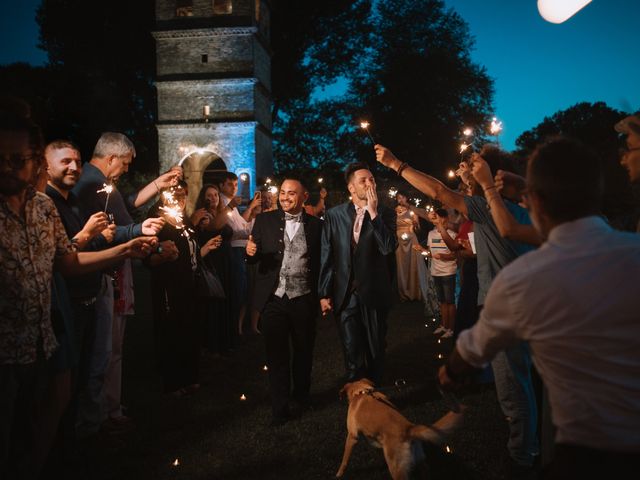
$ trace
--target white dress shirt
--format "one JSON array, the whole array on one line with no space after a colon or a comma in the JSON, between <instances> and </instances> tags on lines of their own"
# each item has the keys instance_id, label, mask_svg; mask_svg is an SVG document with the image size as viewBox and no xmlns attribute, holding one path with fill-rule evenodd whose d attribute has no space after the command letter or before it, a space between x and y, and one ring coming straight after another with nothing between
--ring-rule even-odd
<instances>
[{"instance_id":1,"label":"white dress shirt","mask_svg":"<svg viewBox=\"0 0 640 480\"><path fill-rule=\"evenodd\" d=\"M556 226L550 233L548 240L539 249L517 258L499 273L491 286L479 320L474 327L461 333L456 346L464 360L477 367L483 366L499 351L521 339L529 342L535 364L548 390L557 442L607 450L640 452L640 235L612 230L600 217L588 217Z\"/></svg>"},{"instance_id":2,"label":"white dress shirt","mask_svg":"<svg viewBox=\"0 0 640 480\"><path fill-rule=\"evenodd\" d=\"M248 222L243 218L236 207L228 213L228 225L232 228L233 232L230 242L232 247L246 247L247 241L253 227L254 219ZM231 201L231 199L222 194L219 195L225 206Z\"/></svg>"}]
</instances>

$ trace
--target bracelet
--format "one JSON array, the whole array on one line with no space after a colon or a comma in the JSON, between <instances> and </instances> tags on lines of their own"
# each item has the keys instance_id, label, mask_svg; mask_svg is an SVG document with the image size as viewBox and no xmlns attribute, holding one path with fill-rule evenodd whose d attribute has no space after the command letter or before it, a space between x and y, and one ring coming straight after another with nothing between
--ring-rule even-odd
<instances>
[{"instance_id":1,"label":"bracelet","mask_svg":"<svg viewBox=\"0 0 640 480\"><path fill-rule=\"evenodd\" d=\"M496 189L496 186L495 185L491 185L491 186L484 188L483 187L483 191L485 191L485 192L492 189Z\"/></svg>"},{"instance_id":2,"label":"bracelet","mask_svg":"<svg viewBox=\"0 0 640 480\"><path fill-rule=\"evenodd\" d=\"M158 193L160 193L160 190L155 180L153 180L153 183L156 188Z\"/></svg>"},{"instance_id":3,"label":"bracelet","mask_svg":"<svg viewBox=\"0 0 640 480\"><path fill-rule=\"evenodd\" d=\"M398 168L396 172L398 176L402 176L402 174L403 170L407 168L409 166L407 162L402 162L402 164Z\"/></svg>"}]
</instances>

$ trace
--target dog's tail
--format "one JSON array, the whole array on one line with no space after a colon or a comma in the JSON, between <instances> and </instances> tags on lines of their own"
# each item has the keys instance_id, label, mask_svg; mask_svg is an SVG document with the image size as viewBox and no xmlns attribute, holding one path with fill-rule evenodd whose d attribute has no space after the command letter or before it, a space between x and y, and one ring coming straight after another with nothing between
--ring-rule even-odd
<instances>
[{"instance_id":1,"label":"dog's tail","mask_svg":"<svg viewBox=\"0 0 640 480\"><path fill-rule=\"evenodd\" d=\"M449 435L459 428L463 420L463 411L458 413L450 411L434 424L430 426L422 425L413 425L409 432L409 437L414 440L420 440L439 445L444 443Z\"/></svg>"}]
</instances>

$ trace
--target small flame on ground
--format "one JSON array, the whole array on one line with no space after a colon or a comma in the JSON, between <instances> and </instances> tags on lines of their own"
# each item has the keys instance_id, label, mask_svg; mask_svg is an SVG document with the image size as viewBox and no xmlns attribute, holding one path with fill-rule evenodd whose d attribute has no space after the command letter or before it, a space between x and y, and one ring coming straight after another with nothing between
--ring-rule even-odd
<instances>
[{"instance_id":1,"label":"small flame on ground","mask_svg":"<svg viewBox=\"0 0 640 480\"><path fill-rule=\"evenodd\" d=\"M243 394L241 394L240 399L241 401L245 401L246 400L246 396Z\"/></svg>"},{"instance_id":2,"label":"small flame on ground","mask_svg":"<svg viewBox=\"0 0 640 480\"><path fill-rule=\"evenodd\" d=\"M268 366L266 365L264 365L262 369L264 371L268 371Z\"/></svg>"},{"instance_id":3,"label":"small flame on ground","mask_svg":"<svg viewBox=\"0 0 640 480\"><path fill-rule=\"evenodd\" d=\"M323 182L323 178L321 177L319 178L318 179L318 183L322 183Z\"/></svg>"},{"instance_id":4,"label":"small flame on ground","mask_svg":"<svg viewBox=\"0 0 640 480\"><path fill-rule=\"evenodd\" d=\"M176 467L180 465L179 459L176 458L172 464L172 466Z\"/></svg>"}]
</instances>

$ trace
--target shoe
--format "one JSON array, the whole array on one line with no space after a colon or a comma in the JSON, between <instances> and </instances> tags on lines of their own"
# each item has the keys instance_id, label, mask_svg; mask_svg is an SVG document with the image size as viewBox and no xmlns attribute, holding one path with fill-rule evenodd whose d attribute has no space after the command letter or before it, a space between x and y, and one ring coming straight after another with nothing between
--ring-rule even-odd
<instances>
[{"instance_id":1,"label":"shoe","mask_svg":"<svg viewBox=\"0 0 640 480\"><path fill-rule=\"evenodd\" d=\"M452 330L448 329L442 334L440 338L442 339L446 338L450 338L453 337L453 333L454 334Z\"/></svg>"},{"instance_id":2,"label":"shoe","mask_svg":"<svg viewBox=\"0 0 640 480\"><path fill-rule=\"evenodd\" d=\"M447 329L443 326L442 325L438 327L433 333L435 335L442 333L447 331Z\"/></svg>"}]
</instances>

